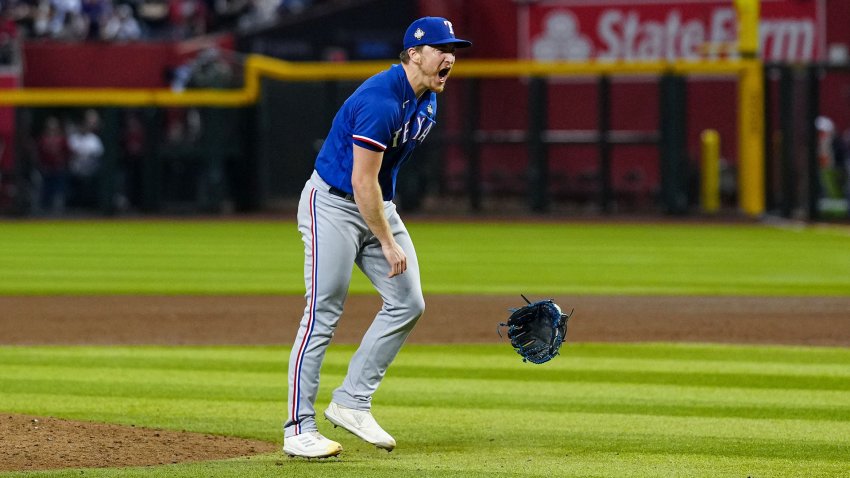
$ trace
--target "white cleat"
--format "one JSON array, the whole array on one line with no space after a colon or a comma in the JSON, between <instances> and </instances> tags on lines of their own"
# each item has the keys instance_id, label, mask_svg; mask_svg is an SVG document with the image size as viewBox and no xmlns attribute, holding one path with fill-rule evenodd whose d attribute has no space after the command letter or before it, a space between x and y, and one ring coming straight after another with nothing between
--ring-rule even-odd
<instances>
[{"instance_id":1,"label":"white cleat","mask_svg":"<svg viewBox=\"0 0 850 478\"><path fill-rule=\"evenodd\" d=\"M323 414L333 425L342 427L356 436L371 444L391 452L395 448L396 443L392 436L391 436L380 427L370 412L348 408L333 402L332 401Z\"/></svg>"},{"instance_id":2,"label":"white cleat","mask_svg":"<svg viewBox=\"0 0 850 478\"><path fill-rule=\"evenodd\" d=\"M291 457L318 458L324 458L339 455L342 451L342 446L338 443L324 437L317 431L313 430L289 437L284 439L283 452Z\"/></svg>"}]
</instances>

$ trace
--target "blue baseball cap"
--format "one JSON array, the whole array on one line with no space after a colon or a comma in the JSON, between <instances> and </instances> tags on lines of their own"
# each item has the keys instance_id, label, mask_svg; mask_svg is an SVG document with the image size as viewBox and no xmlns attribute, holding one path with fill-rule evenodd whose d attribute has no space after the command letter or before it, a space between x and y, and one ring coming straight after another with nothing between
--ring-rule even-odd
<instances>
[{"instance_id":1,"label":"blue baseball cap","mask_svg":"<svg viewBox=\"0 0 850 478\"><path fill-rule=\"evenodd\" d=\"M414 21L408 28L404 37L404 50L421 45L429 45L452 44L459 48L464 48L472 46L472 42L465 40L456 38L453 29L452 23L444 18L440 17L424 17Z\"/></svg>"}]
</instances>

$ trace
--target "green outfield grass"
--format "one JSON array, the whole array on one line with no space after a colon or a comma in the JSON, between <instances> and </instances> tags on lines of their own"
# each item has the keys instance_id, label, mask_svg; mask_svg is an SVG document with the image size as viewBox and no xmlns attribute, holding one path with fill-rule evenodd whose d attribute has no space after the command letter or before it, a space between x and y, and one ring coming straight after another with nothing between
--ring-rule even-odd
<instances>
[{"instance_id":1,"label":"green outfield grass","mask_svg":"<svg viewBox=\"0 0 850 478\"><path fill-rule=\"evenodd\" d=\"M416 244L426 293L492 294L615 294L850 295L850 231L846 228L781 228L758 225L698 225L541 223L439 223L411 221L408 225ZM303 294L303 247L294 222L149 221L61 222L0 222L0 294ZM352 293L372 292L370 283L358 272L352 285Z\"/></svg>"},{"instance_id":2,"label":"green outfield grass","mask_svg":"<svg viewBox=\"0 0 850 478\"><path fill-rule=\"evenodd\" d=\"M374 414L397 439L400 447L389 455L320 420L320 429L346 447L342 458L320 461L289 460L280 453L224 461L129 469L72 470L29 474L25 476L154 477L426 477L677 476L792 477L847 476L850 451L850 350L826 348L648 344L619 345L569 344L558 359L541 366L524 364L502 344L457 346L413 345L405 347L374 399ZM280 443L285 404L285 347L1 347L0 352L0 410L79 419L235 435ZM331 346L323 370L318 410L328 402L331 390L341 382L353 346Z\"/></svg>"},{"instance_id":3,"label":"green outfield grass","mask_svg":"<svg viewBox=\"0 0 850 478\"><path fill-rule=\"evenodd\" d=\"M509 477L592 476L633 477L684 476L787 477L847 476L850 451L850 350L825 348L644 344L568 344L560 358L541 366L524 365L506 343L462 346L406 345L375 398L375 416L396 436L400 448L388 455L321 421L320 429L346 446L343 458L318 462L287 459L280 453L223 461L148 468L53 471L26 476L181 477ZM566 223L440 223L411 221L408 225L417 246L426 293L563 295L568 294L850 295L850 230L836 227L781 228L762 225L600 224ZM252 437L280 444L285 410L287 347L0 347L0 411ZM0 294L303 294L302 246L294 222L153 221L67 222L0 222ZM318 406L322 409L344 374L353 347L332 345L325 363ZM369 283L358 272L351 287L354 293L372 292Z\"/></svg>"}]
</instances>

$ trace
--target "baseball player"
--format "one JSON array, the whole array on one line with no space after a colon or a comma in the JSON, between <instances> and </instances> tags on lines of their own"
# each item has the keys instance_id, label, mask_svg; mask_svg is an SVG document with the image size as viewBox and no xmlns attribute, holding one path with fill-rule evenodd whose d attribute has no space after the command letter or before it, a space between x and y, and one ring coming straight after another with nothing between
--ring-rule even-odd
<instances>
[{"instance_id":1,"label":"baseball player","mask_svg":"<svg viewBox=\"0 0 850 478\"><path fill-rule=\"evenodd\" d=\"M404 36L401 62L369 78L346 100L334 118L327 137L315 161L315 170L302 191L298 212L298 225L305 247L306 305L290 356L288 376L288 416L284 426L284 454L312 458L338 455L343 447L318 433L314 406L319 386L319 373L324 355L342 313L354 263L364 272L384 301L351 361L345 379L333 393L332 402L323 414L328 421L389 452L397 445L394 439L378 425L370 412L371 400L387 369L424 310L417 257L411 239L393 204L398 170L434 126L437 109L436 94L442 92L455 61L455 49L472 46L470 42L455 37L452 24L444 18L424 17L412 22Z\"/></svg>"}]
</instances>

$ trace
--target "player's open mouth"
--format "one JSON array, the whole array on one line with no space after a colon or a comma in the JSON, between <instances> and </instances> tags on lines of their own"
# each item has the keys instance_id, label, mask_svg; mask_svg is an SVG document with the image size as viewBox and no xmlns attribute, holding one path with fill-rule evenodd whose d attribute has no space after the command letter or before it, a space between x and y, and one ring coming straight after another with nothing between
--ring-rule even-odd
<instances>
[{"instance_id":1,"label":"player's open mouth","mask_svg":"<svg viewBox=\"0 0 850 478\"><path fill-rule=\"evenodd\" d=\"M439 77L442 82L444 82L447 78L451 69L450 67L449 67L441 69L438 73Z\"/></svg>"}]
</instances>

